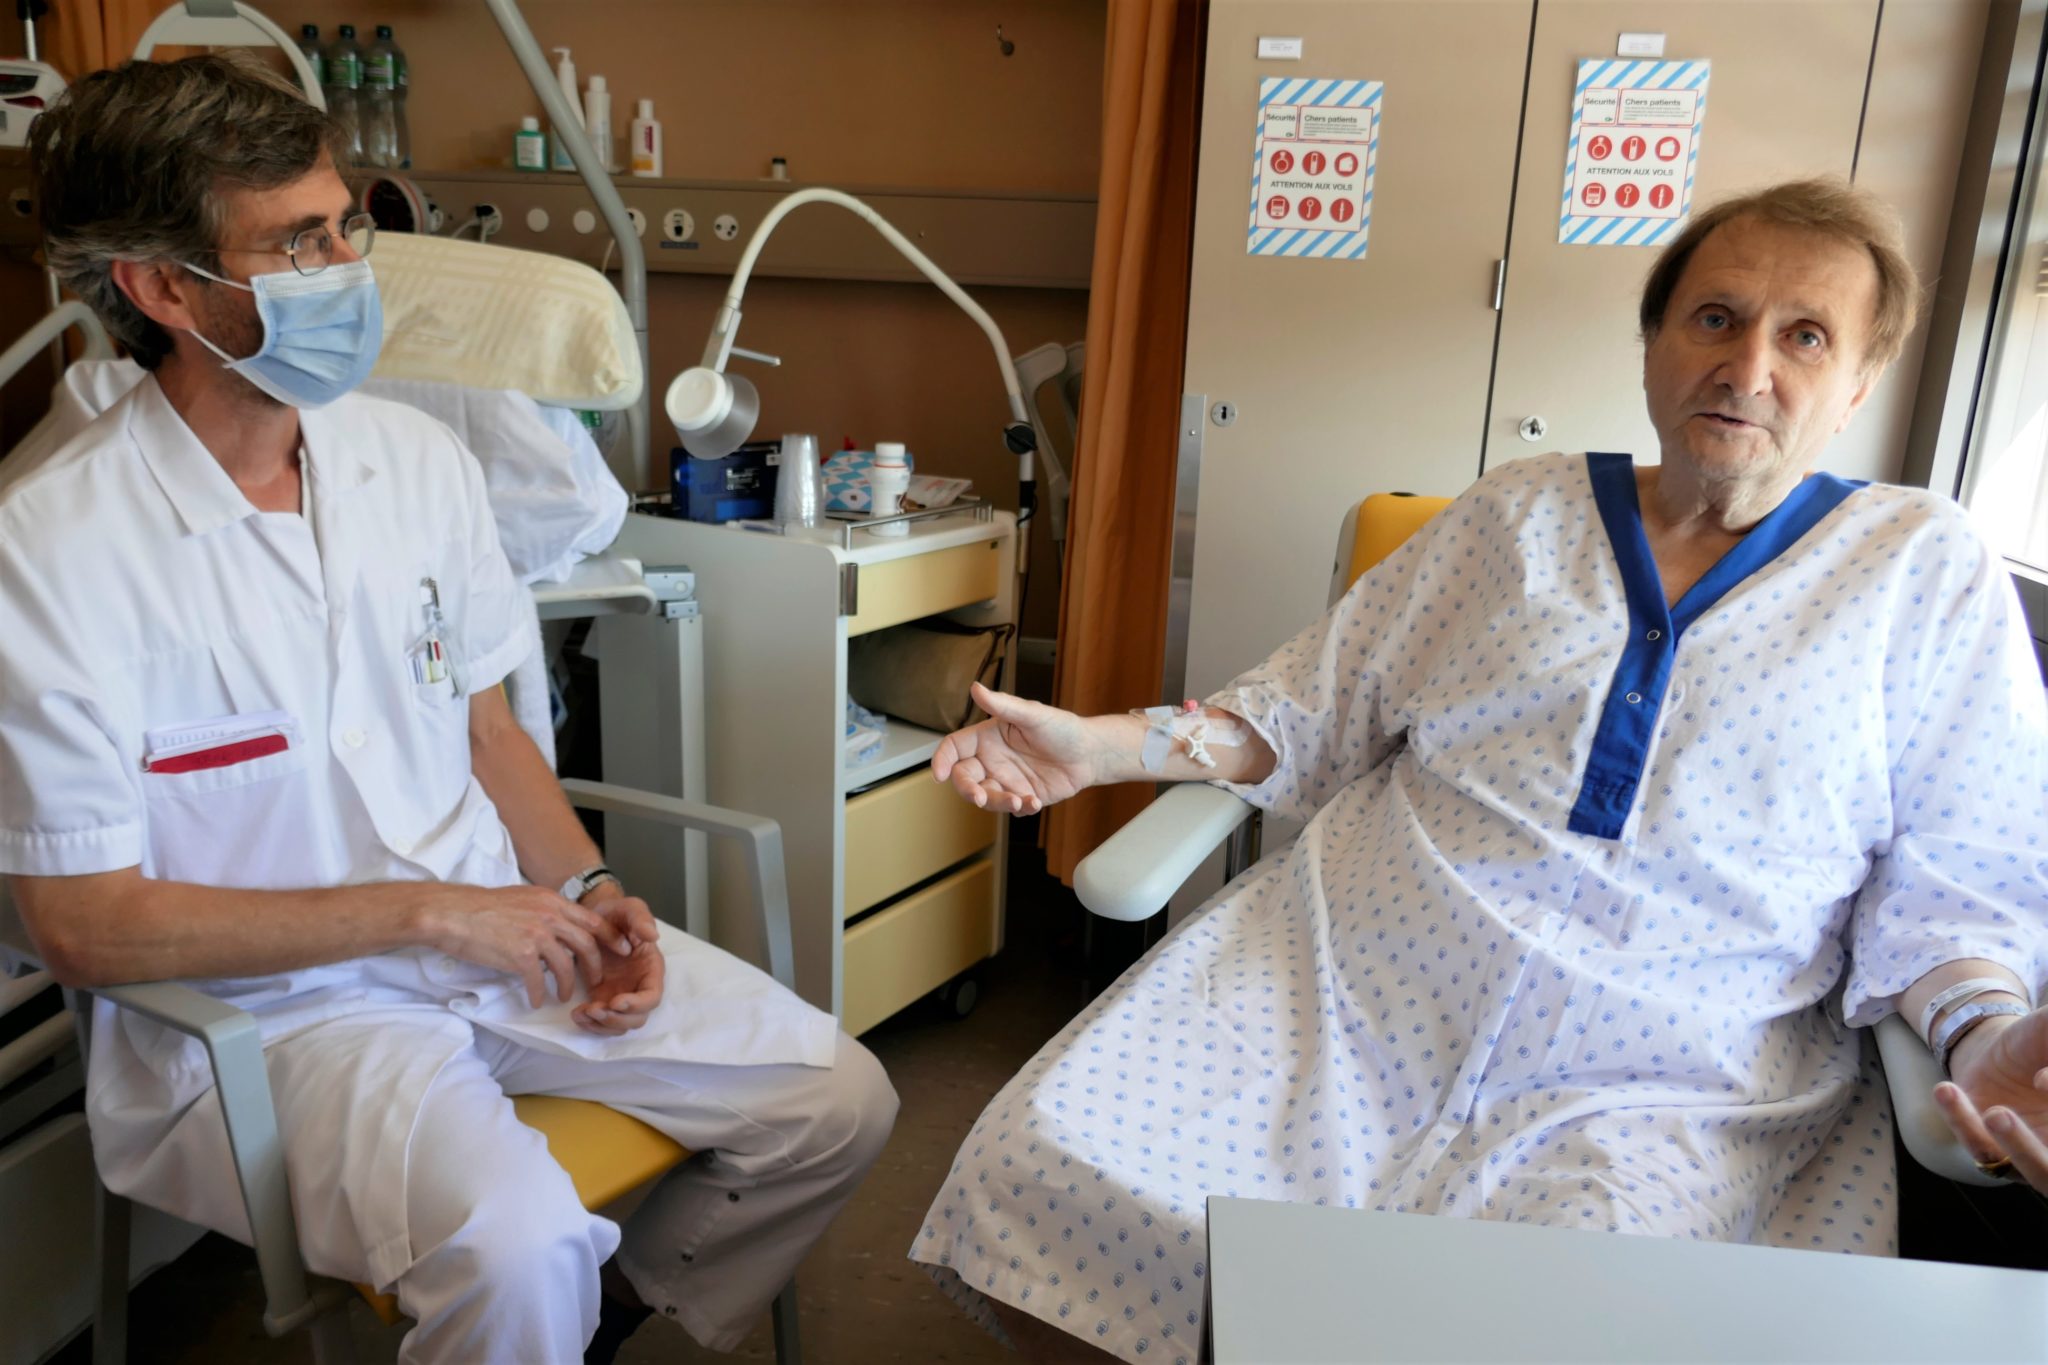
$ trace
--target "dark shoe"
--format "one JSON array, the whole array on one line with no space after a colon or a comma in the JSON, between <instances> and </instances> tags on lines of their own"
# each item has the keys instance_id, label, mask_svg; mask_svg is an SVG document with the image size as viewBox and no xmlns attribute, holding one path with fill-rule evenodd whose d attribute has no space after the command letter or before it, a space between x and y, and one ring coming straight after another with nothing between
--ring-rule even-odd
<instances>
[{"instance_id":1,"label":"dark shoe","mask_svg":"<svg viewBox=\"0 0 2048 1365\"><path fill-rule=\"evenodd\" d=\"M627 1305L607 1294L602 1296L600 1321L593 1338L584 1355L585 1365L611 1365L624 1343L652 1314L653 1309L640 1305Z\"/></svg>"}]
</instances>

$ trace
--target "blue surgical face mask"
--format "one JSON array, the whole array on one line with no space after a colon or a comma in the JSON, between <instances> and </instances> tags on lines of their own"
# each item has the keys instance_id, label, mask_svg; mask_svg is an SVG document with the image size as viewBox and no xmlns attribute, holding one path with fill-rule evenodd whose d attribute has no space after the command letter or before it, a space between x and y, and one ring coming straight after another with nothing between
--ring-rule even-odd
<instances>
[{"instance_id":1,"label":"blue surgical face mask","mask_svg":"<svg viewBox=\"0 0 2048 1365\"><path fill-rule=\"evenodd\" d=\"M196 331L191 333L232 370L281 403L297 408L321 408L348 393L366 380L378 357L383 327L380 297L367 260L331 264L313 276L290 271L256 275L246 286L187 264L185 268L205 278L253 293L265 336L253 356L233 358Z\"/></svg>"}]
</instances>

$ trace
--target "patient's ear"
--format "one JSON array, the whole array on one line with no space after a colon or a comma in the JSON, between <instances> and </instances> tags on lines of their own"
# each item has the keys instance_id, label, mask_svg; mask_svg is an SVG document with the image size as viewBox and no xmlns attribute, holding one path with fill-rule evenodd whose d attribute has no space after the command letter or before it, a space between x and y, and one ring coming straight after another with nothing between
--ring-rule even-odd
<instances>
[{"instance_id":1,"label":"patient's ear","mask_svg":"<svg viewBox=\"0 0 2048 1365\"><path fill-rule=\"evenodd\" d=\"M110 268L114 283L144 315L166 328L188 331L199 326L193 304L195 292L206 283L176 263L115 261Z\"/></svg>"}]
</instances>

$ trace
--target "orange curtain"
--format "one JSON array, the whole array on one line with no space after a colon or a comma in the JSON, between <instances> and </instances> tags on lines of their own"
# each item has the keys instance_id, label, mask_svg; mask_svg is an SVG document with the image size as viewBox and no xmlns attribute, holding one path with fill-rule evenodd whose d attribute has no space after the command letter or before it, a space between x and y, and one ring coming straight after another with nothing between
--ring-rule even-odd
<instances>
[{"instance_id":1,"label":"orange curtain","mask_svg":"<svg viewBox=\"0 0 2048 1365\"><path fill-rule=\"evenodd\" d=\"M1179 408L1186 336L1204 8L1197 0L1111 0L1107 16L1102 156L1081 421L1062 591L1054 694L1055 704L1085 715L1119 711L1160 701L1170 573ZM1046 812L1045 840L1049 868L1070 885L1076 864L1153 798L1150 785L1135 784L1091 790Z\"/></svg>"},{"instance_id":2,"label":"orange curtain","mask_svg":"<svg viewBox=\"0 0 2048 1365\"><path fill-rule=\"evenodd\" d=\"M55 0L47 16L38 22L38 36L44 59L73 81L91 72L118 64L132 55L136 42L157 14L168 7L174 0Z\"/></svg>"}]
</instances>

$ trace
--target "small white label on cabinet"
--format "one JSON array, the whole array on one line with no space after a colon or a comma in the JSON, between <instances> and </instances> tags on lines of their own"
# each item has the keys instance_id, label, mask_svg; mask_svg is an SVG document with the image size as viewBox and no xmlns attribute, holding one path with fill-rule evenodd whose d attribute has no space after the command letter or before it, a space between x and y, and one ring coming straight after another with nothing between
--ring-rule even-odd
<instances>
[{"instance_id":1,"label":"small white label on cabinet","mask_svg":"<svg viewBox=\"0 0 2048 1365\"><path fill-rule=\"evenodd\" d=\"M1262 60L1301 60L1303 55L1303 39L1299 37L1275 37L1261 36L1258 40L1258 57Z\"/></svg>"},{"instance_id":2,"label":"small white label on cabinet","mask_svg":"<svg viewBox=\"0 0 2048 1365\"><path fill-rule=\"evenodd\" d=\"M1665 33L1621 33L1618 39L1616 55L1620 57L1635 57L1658 58L1663 56L1665 48Z\"/></svg>"}]
</instances>

